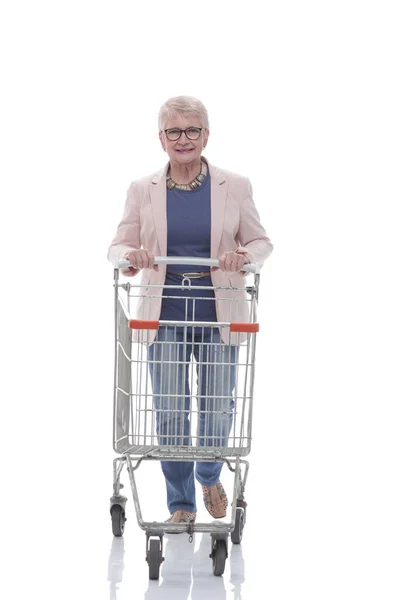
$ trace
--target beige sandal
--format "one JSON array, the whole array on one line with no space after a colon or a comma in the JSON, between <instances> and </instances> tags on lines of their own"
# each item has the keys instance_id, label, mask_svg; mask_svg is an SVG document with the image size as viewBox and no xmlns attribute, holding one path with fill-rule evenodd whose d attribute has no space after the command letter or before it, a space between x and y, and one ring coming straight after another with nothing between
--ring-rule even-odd
<instances>
[{"instance_id":1,"label":"beige sandal","mask_svg":"<svg viewBox=\"0 0 400 600\"><path fill-rule=\"evenodd\" d=\"M208 512L215 518L222 518L226 516L226 511L228 504L228 499L224 489L221 483L217 482L214 486L208 487L202 485L203 495L204 504Z\"/></svg>"},{"instance_id":2,"label":"beige sandal","mask_svg":"<svg viewBox=\"0 0 400 600\"><path fill-rule=\"evenodd\" d=\"M182 509L178 509L164 522L169 523L186 523L195 522L196 518L196 513L187 511ZM174 529L169 530L165 529L166 533L183 533L183 530L181 531Z\"/></svg>"}]
</instances>

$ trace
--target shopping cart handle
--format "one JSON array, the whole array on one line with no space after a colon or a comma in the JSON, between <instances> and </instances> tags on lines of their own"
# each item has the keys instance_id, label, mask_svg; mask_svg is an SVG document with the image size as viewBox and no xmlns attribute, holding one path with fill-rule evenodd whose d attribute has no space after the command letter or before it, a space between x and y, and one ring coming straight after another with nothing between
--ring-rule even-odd
<instances>
[{"instance_id":1,"label":"shopping cart handle","mask_svg":"<svg viewBox=\"0 0 400 600\"><path fill-rule=\"evenodd\" d=\"M216 259L210 259L198 257L175 257L155 256L154 259L155 264L184 265L218 267L220 262ZM243 264L242 270L247 272L256 273L260 273L260 265L257 263L252 263L248 264ZM115 262L115 268L121 269L131 266L130 260L125 259Z\"/></svg>"}]
</instances>

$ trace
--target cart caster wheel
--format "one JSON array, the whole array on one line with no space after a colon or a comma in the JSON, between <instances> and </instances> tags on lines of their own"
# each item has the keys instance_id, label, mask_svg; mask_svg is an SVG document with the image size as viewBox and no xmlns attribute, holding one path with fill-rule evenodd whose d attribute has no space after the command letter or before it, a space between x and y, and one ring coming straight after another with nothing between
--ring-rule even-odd
<instances>
[{"instance_id":1,"label":"cart caster wheel","mask_svg":"<svg viewBox=\"0 0 400 600\"><path fill-rule=\"evenodd\" d=\"M211 555L213 568L213 574L216 576L221 576L224 572L225 568L225 564L227 556L227 549L225 540L216 540L215 545L212 551Z\"/></svg>"},{"instance_id":2,"label":"cart caster wheel","mask_svg":"<svg viewBox=\"0 0 400 600\"><path fill-rule=\"evenodd\" d=\"M120 505L117 504L112 506L110 510L112 523L112 529L113 535L117 537L121 537L124 533L125 521L126 521L125 512Z\"/></svg>"},{"instance_id":3,"label":"cart caster wheel","mask_svg":"<svg viewBox=\"0 0 400 600\"><path fill-rule=\"evenodd\" d=\"M157 539L150 539L149 543L149 547L146 559L148 563L149 567L149 580L158 580L159 578L160 566L163 561L161 545L161 541Z\"/></svg>"},{"instance_id":4,"label":"cart caster wheel","mask_svg":"<svg viewBox=\"0 0 400 600\"><path fill-rule=\"evenodd\" d=\"M236 508L235 527L231 534L231 540L233 544L240 544L242 539L243 532L245 521L245 510L242 508Z\"/></svg>"}]
</instances>

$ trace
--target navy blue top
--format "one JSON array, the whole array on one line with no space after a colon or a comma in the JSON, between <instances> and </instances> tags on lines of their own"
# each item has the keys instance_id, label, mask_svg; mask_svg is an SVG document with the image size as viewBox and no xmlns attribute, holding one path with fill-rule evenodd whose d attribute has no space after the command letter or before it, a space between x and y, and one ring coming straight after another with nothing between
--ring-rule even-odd
<instances>
[{"instance_id":1,"label":"navy blue top","mask_svg":"<svg viewBox=\"0 0 400 600\"><path fill-rule=\"evenodd\" d=\"M186 256L210 258L211 230L211 189L209 172L200 187L193 190L167 189L167 256ZM160 320L183 320L216 321L214 290L194 290L180 289L164 289ZM166 285L181 285L182 277L172 273L198 272L209 271L211 267L198 265L167 265ZM192 286L212 286L211 276L191 280ZM194 304L193 300L175 299L183 296L192 298L201 296L204 300L199 299ZM166 296L174 296L174 298L166 298Z\"/></svg>"},{"instance_id":2,"label":"navy blue top","mask_svg":"<svg viewBox=\"0 0 400 600\"><path fill-rule=\"evenodd\" d=\"M176 189L167 189L167 256L186 256L210 258L211 228L211 210L210 177L208 172L206 178L200 187L188 191ZM166 270L170 272L193 272L208 271L209 267L181 265L170 265Z\"/></svg>"}]
</instances>

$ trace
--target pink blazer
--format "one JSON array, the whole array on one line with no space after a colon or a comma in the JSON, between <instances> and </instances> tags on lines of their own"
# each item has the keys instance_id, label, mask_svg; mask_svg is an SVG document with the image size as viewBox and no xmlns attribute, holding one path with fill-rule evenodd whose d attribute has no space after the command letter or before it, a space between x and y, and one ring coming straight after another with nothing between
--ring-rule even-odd
<instances>
[{"instance_id":1,"label":"pink blazer","mask_svg":"<svg viewBox=\"0 0 400 600\"><path fill-rule=\"evenodd\" d=\"M273 247L259 219L259 215L253 201L251 184L247 178L213 166L208 162L211 184L211 258L217 258L226 251L239 249L247 252L250 261L262 265L272 251ZM167 245L166 196L166 181L167 165L156 173L134 182L129 186L123 216L108 251L108 259L114 264L132 249L146 248L156 256L166 256ZM218 269L210 274L215 288L217 317L219 322L239 321L244 322L249 320L248 302L244 291L233 291L217 290L221 286L230 286L234 288L244 288L244 280L241 275L222 272ZM143 269L140 283L143 288L143 297L137 308L139 318L157 320L160 316L162 288L166 274L166 265L160 265L158 272L151 269ZM222 338L226 343L228 332L222 330ZM152 342L157 332L150 333L148 341ZM162 286L145 288L146 285Z\"/></svg>"}]
</instances>

